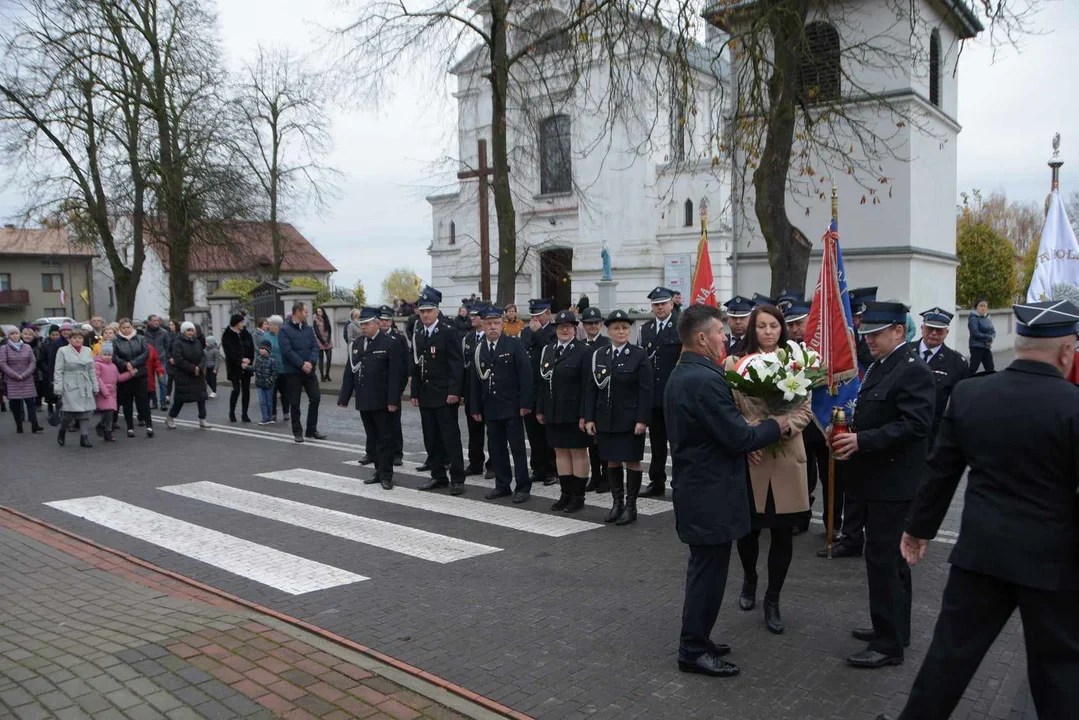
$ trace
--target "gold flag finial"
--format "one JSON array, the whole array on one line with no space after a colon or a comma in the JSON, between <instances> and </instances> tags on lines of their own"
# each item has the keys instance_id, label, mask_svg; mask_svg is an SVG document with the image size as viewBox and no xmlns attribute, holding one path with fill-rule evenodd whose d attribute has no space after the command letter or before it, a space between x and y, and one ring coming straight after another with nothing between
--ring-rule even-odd
<instances>
[{"instance_id":1,"label":"gold flag finial","mask_svg":"<svg viewBox=\"0 0 1079 720\"><path fill-rule=\"evenodd\" d=\"M1051 186L1051 190L1059 190L1059 173L1060 167L1064 164L1060 157L1060 143L1061 137L1059 132L1054 135L1052 144L1053 154L1048 164L1051 169L1052 175Z\"/></svg>"},{"instance_id":2,"label":"gold flag finial","mask_svg":"<svg viewBox=\"0 0 1079 720\"><path fill-rule=\"evenodd\" d=\"M835 222L838 228L838 192L837 187L833 184L831 194L831 208L832 218Z\"/></svg>"}]
</instances>

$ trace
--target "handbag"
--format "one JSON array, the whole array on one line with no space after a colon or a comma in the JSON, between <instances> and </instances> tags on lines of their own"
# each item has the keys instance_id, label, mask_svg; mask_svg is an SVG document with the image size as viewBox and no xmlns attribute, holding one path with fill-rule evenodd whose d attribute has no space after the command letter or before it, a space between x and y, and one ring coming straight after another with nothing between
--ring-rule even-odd
<instances>
[{"instance_id":1,"label":"handbag","mask_svg":"<svg viewBox=\"0 0 1079 720\"><path fill-rule=\"evenodd\" d=\"M53 411L49 415L48 420L48 424L53 427L56 427L60 425L62 418L62 410L60 402L58 401Z\"/></svg>"}]
</instances>

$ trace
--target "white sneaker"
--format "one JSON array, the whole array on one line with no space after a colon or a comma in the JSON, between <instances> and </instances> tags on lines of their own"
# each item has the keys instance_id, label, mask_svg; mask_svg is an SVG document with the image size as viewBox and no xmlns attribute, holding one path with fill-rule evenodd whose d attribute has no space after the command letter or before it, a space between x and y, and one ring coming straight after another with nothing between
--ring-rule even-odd
<instances>
[{"instance_id":1,"label":"white sneaker","mask_svg":"<svg viewBox=\"0 0 1079 720\"><path fill-rule=\"evenodd\" d=\"M209 429L213 427L208 421L204 419L199 419L199 427L202 429Z\"/></svg>"},{"instance_id":2,"label":"white sneaker","mask_svg":"<svg viewBox=\"0 0 1079 720\"><path fill-rule=\"evenodd\" d=\"M263 426L265 426L271 424L271 421L267 420L262 420L258 422L258 425Z\"/></svg>"},{"instance_id":3,"label":"white sneaker","mask_svg":"<svg viewBox=\"0 0 1079 720\"><path fill-rule=\"evenodd\" d=\"M212 391L211 390L208 397L212 399L217 397L217 393Z\"/></svg>"},{"instance_id":4,"label":"white sneaker","mask_svg":"<svg viewBox=\"0 0 1079 720\"><path fill-rule=\"evenodd\" d=\"M176 425L174 419L170 416L166 416L165 423L166 427L170 429L175 429Z\"/></svg>"}]
</instances>

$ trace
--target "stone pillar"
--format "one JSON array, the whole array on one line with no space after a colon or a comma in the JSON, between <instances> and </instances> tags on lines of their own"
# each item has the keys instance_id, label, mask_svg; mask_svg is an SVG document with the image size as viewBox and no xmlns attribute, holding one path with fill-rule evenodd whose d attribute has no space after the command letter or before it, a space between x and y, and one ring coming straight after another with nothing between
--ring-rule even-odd
<instances>
[{"instance_id":1,"label":"stone pillar","mask_svg":"<svg viewBox=\"0 0 1079 720\"><path fill-rule=\"evenodd\" d=\"M346 349L344 337L344 329L349 320L349 315L353 307L353 303L340 299L333 299L321 305L326 313L334 344L333 365L342 366L345 361Z\"/></svg>"},{"instance_id":2,"label":"stone pillar","mask_svg":"<svg viewBox=\"0 0 1079 720\"><path fill-rule=\"evenodd\" d=\"M209 317L210 307L193 306L183 310L183 317L184 321L192 323L200 327L205 335L208 336L212 334L212 328L208 326L207 320Z\"/></svg>"},{"instance_id":3,"label":"stone pillar","mask_svg":"<svg viewBox=\"0 0 1079 720\"><path fill-rule=\"evenodd\" d=\"M290 287L279 292L279 296L283 303L284 317L287 321L291 314L292 305L297 301L303 301L308 312L308 322L310 323L317 291L306 288L298 287Z\"/></svg>"},{"instance_id":4,"label":"stone pillar","mask_svg":"<svg viewBox=\"0 0 1079 720\"><path fill-rule=\"evenodd\" d=\"M223 332L228 326L228 320L234 309L238 304L241 298L239 294L218 291L208 297L209 309L209 321L210 331L204 328L205 334L215 336L220 343Z\"/></svg>"},{"instance_id":5,"label":"stone pillar","mask_svg":"<svg viewBox=\"0 0 1079 720\"><path fill-rule=\"evenodd\" d=\"M617 288L618 282L613 280L601 280L596 283L598 290L598 306L605 316L606 315L618 308L617 297Z\"/></svg>"}]
</instances>

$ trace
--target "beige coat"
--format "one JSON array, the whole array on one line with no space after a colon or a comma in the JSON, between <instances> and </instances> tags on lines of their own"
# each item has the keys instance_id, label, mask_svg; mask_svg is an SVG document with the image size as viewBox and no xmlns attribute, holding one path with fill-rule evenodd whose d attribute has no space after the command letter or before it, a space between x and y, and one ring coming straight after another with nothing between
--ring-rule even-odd
<instances>
[{"instance_id":1,"label":"beige coat","mask_svg":"<svg viewBox=\"0 0 1079 720\"><path fill-rule=\"evenodd\" d=\"M792 435L781 440L778 451L771 447L762 449L760 462L756 465L750 464L750 476L756 513L765 514L769 487L773 493L776 515L805 512L810 509L808 488L807 459L801 431L813 420L811 407L808 401L789 416ZM742 394L734 391L735 402L749 424L756 425L768 418ZM727 358L725 369L734 370L735 358Z\"/></svg>"},{"instance_id":2,"label":"beige coat","mask_svg":"<svg viewBox=\"0 0 1079 720\"><path fill-rule=\"evenodd\" d=\"M94 357L90 348L83 346L77 354L72 346L68 345L60 348L56 355L53 383L54 394L61 398L63 411L76 413L96 411L95 395L99 392Z\"/></svg>"}]
</instances>

